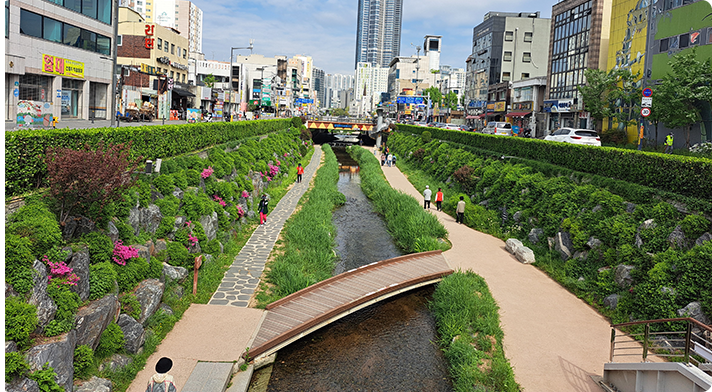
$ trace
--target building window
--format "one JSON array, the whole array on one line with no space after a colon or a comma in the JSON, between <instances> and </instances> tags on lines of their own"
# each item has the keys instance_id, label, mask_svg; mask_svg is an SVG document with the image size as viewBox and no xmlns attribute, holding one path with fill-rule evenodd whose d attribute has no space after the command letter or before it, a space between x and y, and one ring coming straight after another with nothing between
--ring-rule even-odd
<instances>
[{"instance_id":1,"label":"building window","mask_svg":"<svg viewBox=\"0 0 712 392\"><path fill-rule=\"evenodd\" d=\"M34 37L42 38L42 16L22 9L21 12L20 29L20 33Z\"/></svg>"},{"instance_id":2,"label":"building window","mask_svg":"<svg viewBox=\"0 0 712 392\"><path fill-rule=\"evenodd\" d=\"M183 54L182 56L185 60L187 52L186 49L183 49Z\"/></svg>"},{"instance_id":3,"label":"building window","mask_svg":"<svg viewBox=\"0 0 712 392\"><path fill-rule=\"evenodd\" d=\"M88 50L104 54L109 54L110 38L104 36L81 28L46 17L21 9L20 32L22 34Z\"/></svg>"},{"instance_id":4,"label":"building window","mask_svg":"<svg viewBox=\"0 0 712 392\"><path fill-rule=\"evenodd\" d=\"M521 79L528 79L530 76L530 74L528 73L522 73L521 75Z\"/></svg>"},{"instance_id":5,"label":"building window","mask_svg":"<svg viewBox=\"0 0 712 392\"><path fill-rule=\"evenodd\" d=\"M524 42L532 42L533 34L532 32L525 32L524 35Z\"/></svg>"},{"instance_id":6,"label":"building window","mask_svg":"<svg viewBox=\"0 0 712 392\"><path fill-rule=\"evenodd\" d=\"M508 62L512 60L512 52L506 51L505 50L503 57L503 61L507 61Z\"/></svg>"},{"instance_id":7,"label":"building window","mask_svg":"<svg viewBox=\"0 0 712 392\"><path fill-rule=\"evenodd\" d=\"M19 100L44 101L50 102L53 98L53 94L51 94L51 77L34 74L26 74L24 75L20 75L19 80Z\"/></svg>"},{"instance_id":8,"label":"building window","mask_svg":"<svg viewBox=\"0 0 712 392\"><path fill-rule=\"evenodd\" d=\"M502 80L503 82L510 81L511 77L511 76L510 72L503 72L502 76Z\"/></svg>"},{"instance_id":9,"label":"building window","mask_svg":"<svg viewBox=\"0 0 712 392\"><path fill-rule=\"evenodd\" d=\"M522 61L525 62L531 62L531 53L527 52L524 52L523 55Z\"/></svg>"},{"instance_id":10,"label":"building window","mask_svg":"<svg viewBox=\"0 0 712 392\"><path fill-rule=\"evenodd\" d=\"M163 42L161 38L158 38L157 41L157 48L158 50L162 50L162 42Z\"/></svg>"},{"instance_id":11,"label":"building window","mask_svg":"<svg viewBox=\"0 0 712 392\"><path fill-rule=\"evenodd\" d=\"M170 71L170 77L173 78L174 76L174 71Z\"/></svg>"},{"instance_id":12,"label":"building window","mask_svg":"<svg viewBox=\"0 0 712 392\"><path fill-rule=\"evenodd\" d=\"M679 43L679 47L681 48L685 48L689 46L690 36L690 35L691 34L688 33L680 35Z\"/></svg>"},{"instance_id":13,"label":"building window","mask_svg":"<svg viewBox=\"0 0 712 392\"><path fill-rule=\"evenodd\" d=\"M171 44L171 48L170 52L171 54L175 54L175 44Z\"/></svg>"},{"instance_id":14,"label":"building window","mask_svg":"<svg viewBox=\"0 0 712 392\"><path fill-rule=\"evenodd\" d=\"M10 13L9 12L9 0L5 0L5 17L6 15L5 22L5 27L6 25L5 34L6 38L10 37L9 36Z\"/></svg>"},{"instance_id":15,"label":"building window","mask_svg":"<svg viewBox=\"0 0 712 392\"><path fill-rule=\"evenodd\" d=\"M169 45L168 41L166 41L164 47L164 52L168 53L169 51Z\"/></svg>"},{"instance_id":16,"label":"building window","mask_svg":"<svg viewBox=\"0 0 712 392\"><path fill-rule=\"evenodd\" d=\"M511 31L506 31L505 34L505 38L504 36L505 41L513 41L514 37L514 33Z\"/></svg>"},{"instance_id":17,"label":"building window","mask_svg":"<svg viewBox=\"0 0 712 392\"><path fill-rule=\"evenodd\" d=\"M117 35L117 46L122 46L122 35Z\"/></svg>"}]
</instances>

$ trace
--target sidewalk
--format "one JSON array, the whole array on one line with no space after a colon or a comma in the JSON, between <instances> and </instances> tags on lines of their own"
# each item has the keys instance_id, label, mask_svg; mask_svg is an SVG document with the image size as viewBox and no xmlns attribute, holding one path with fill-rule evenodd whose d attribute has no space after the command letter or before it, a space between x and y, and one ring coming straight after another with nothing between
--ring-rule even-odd
<instances>
[{"instance_id":1,"label":"sidewalk","mask_svg":"<svg viewBox=\"0 0 712 392\"><path fill-rule=\"evenodd\" d=\"M234 261L209 304L192 304L147 361L145 367L137 375L126 392L144 392L149 379L155 372L155 366L160 357L170 357L174 365L169 374L173 375L177 390L182 392L186 383L191 376L198 380L206 380L213 375L195 369L198 362L230 362L237 361L255 337L262 320L264 310L246 307L248 301L241 299L242 295L252 295L270 252L286 220L293 212L299 200L308 188L309 184L319 165L322 153L319 146L315 146L315 151L310 162L306 167L302 183L294 185L269 214L268 223L257 228Z\"/></svg>"},{"instance_id":2,"label":"sidewalk","mask_svg":"<svg viewBox=\"0 0 712 392\"><path fill-rule=\"evenodd\" d=\"M610 324L605 318L534 266L522 264L505 250L505 243L499 239L456 223L454 218L442 212L437 212L433 206L431 212L444 224L453 248L444 253L453 268L473 271L484 278L500 308L500 318L505 337L504 344L505 354L512 364L516 380L526 392L564 391L581 392L601 392L601 387L591 380L591 375L603 376L603 364L609 361ZM422 201L422 195L397 168L384 166L383 171L391 186Z\"/></svg>"}]
</instances>

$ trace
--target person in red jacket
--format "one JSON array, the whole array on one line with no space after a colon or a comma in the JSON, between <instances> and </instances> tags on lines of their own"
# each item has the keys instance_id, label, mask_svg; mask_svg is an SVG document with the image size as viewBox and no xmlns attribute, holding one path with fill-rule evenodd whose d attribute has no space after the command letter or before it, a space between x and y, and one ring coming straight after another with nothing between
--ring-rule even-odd
<instances>
[{"instance_id":1,"label":"person in red jacket","mask_svg":"<svg viewBox=\"0 0 712 392\"><path fill-rule=\"evenodd\" d=\"M298 164L297 173L297 183L301 183L302 179L302 176L304 172L304 170L301 164L301 163Z\"/></svg>"},{"instance_id":2,"label":"person in red jacket","mask_svg":"<svg viewBox=\"0 0 712 392\"><path fill-rule=\"evenodd\" d=\"M436 199L435 199L437 211L441 211L442 209L441 204L442 206L443 197L443 193L441 188L438 188L438 192L436 194Z\"/></svg>"}]
</instances>

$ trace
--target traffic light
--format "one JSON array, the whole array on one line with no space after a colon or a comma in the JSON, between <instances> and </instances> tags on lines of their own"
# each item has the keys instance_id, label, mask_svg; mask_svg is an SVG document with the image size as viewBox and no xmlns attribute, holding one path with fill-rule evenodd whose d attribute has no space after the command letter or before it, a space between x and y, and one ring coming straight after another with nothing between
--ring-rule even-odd
<instances>
[{"instance_id":1,"label":"traffic light","mask_svg":"<svg viewBox=\"0 0 712 392\"><path fill-rule=\"evenodd\" d=\"M232 66L232 70L231 81L232 89L237 90L239 90L240 80L239 81L240 75L240 67L238 66Z\"/></svg>"}]
</instances>

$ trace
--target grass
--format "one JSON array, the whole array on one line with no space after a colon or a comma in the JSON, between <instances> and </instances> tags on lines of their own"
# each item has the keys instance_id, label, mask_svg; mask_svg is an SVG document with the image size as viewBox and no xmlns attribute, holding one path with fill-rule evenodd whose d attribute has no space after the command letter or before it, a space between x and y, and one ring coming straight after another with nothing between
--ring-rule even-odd
<instances>
[{"instance_id":1,"label":"grass","mask_svg":"<svg viewBox=\"0 0 712 392\"><path fill-rule=\"evenodd\" d=\"M274 253L275 257L267 266L268 271L257 295L258 307L263 307L272 302L332 276L333 269L337 261L337 257L334 252L336 229L332 222L332 212L336 207L344 204L346 198L337 190L338 172L338 163L335 155L327 144L322 147L324 154L324 163L316 174L313 188L303 196L297 211L285 224L282 240L278 243Z\"/></svg>"},{"instance_id":2,"label":"grass","mask_svg":"<svg viewBox=\"0 0 712 392\"><path fill-rule=\"evenodd\" d=\"M437 325L440 338L438 342L448 361L455 391L497 391L514 392L522 390L516 382L511 365L505 356L502 341L504 334L500 326L498 312L499 308L492 296L484 279L471 271L464 272L460 271L447 277L439 283L433 295L433 300L430 305Z\"/></svg>"},{"instance_id":3,"label":"grass","mask_svg":"<svg viewBox=\"0 0 712 392\"><path fill-rule=\"evenodd\" d=\"M435 216L424 210L416 199L392 188L383 175L379 161L371 152L363 148L354 146L349 148L348 152L359 162L360 168L361 186L364 193L371 201L376 211L383 216L389 232L397 245L406 253L414 253L449 248L449 242L445 241L448 233Z\"/></svg>"}]
</instances>

